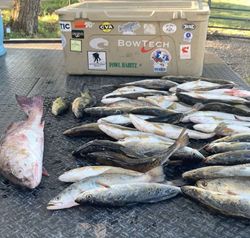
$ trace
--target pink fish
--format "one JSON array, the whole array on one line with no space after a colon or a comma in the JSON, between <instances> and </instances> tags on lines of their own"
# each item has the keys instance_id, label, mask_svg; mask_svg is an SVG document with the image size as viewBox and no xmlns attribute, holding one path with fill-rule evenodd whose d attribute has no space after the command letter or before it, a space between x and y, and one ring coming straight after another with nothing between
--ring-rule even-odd
<instances>
[{"instance_id":1,"label":"pink fish","mask_svg":"<svg viewBox=\"0 0 250 238\"><path fill-rule=\"evenodd\" d=\"M10 124L0 142L0 173L12 182L19 185L32 189L36 187L40 184L42 175L42 167L44 144L44 121L42 121L43 109L43 98L40 96L29 98L25 96L16 96L17 101L22 110L26 113L28 117L25 121L15 122Z\"/></svg>"}]
</instances>

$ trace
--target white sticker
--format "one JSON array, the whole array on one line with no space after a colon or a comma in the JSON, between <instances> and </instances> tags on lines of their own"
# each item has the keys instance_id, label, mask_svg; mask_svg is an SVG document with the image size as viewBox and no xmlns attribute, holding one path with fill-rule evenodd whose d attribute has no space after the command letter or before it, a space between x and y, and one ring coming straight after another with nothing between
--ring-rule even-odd
<instances>
[{"instance_id":1,"label":"white sticker","mask_svg":"<svg viewBox=\"0 0 250 238\"><path fill-rule=\"evenodd\" d=\"M191 42L192 38L193 38L193 34L190 32L185 32L184 35L184 39L183 40L187 42Z\"/></svg>"},{"instance_id":2,"label":"white sticker","mask_svg":"<svg viewBox=\"0 0 250 238\"><path fill-rule=\"evenodd\" d=\"M191 31L196 29L196 25L192 23L187 23L183 24L182 28L183 26L183 30L187 30Z\"/></svg>"},{"instance_id":3,"label":"white sticker","mask_svg":"<svg viewBox=\"0 0 250 238\"><path fill-rule=\"evenodd\" d=\"M118 31L122 33L124 35L133 35L137 34L134 32L139 29L141 26L139 22L129 22L118 26Z\"/></svg>"},{"instance_id":4,"label":"white sticker","mask_svg":"<svg viewBox=\"0 0 250 238\"><path fill-rule=\"evenodd\" d=\"M191 45L189 44L185 44L187 45L180 45L180 59L191 59Z\"/></svg>"},{"instance_id":5,"label":"white sticker","mask_svg":"<svg viewBox=\"0 0 250 238\"><path fill-rule=\"evenodd\" d=\"M95 38L91 40L90 40L89 44L91 48L98 50L101 50L109 46L109 44L108 40L107 40L103 38Z\"/></svg>"},{"instance_id":6,"label":"white sticker","mask_svg":"<svg viewBox=\"0 0 250 238\"><path fill-rule=\"evenodd\" d=\"M156 34L156 29L155 25L151 24L144 24L144 34L152 35Z\"/></svg>"},{"instance_id":7,"label":"white sticker","mask_svg":"<svg viewBox=\"0 0 250 238\"><path fill-rule=\"evenodd\" d=\"M71 26L71 22L64 22L60 21L59 23L61 31L64 32L71 32L72 28Z\"/></svg>"},{"instance_id":8,"label":"white sticker","mask_svg":"<svg viewBox=\"0 0 250 238\"><path fill-rule=\"evenodd\" d=\"M92 51L94 52L88 52L88 64L89 70L107 70L106 57L106 52L96 52Z\"/></svg>"},{"instance_id":9,"label":"white sticker","mask_svg":"<svg viewBox=\"0 0 250 238\"><path fill-rule=\"evenodd\" d=\"M67 43L66 39L64 35L61 35L61 43L63 48L65 48L67 44Z\"/></svg>"},{"instance_id":10,"label":"white sticker","mask_svg":"<svg viewBox=\"0 0 250 238\"><path fill-rule=\"evenodd\" d=\"M167 72L168 63L171 61L171 56L169 52L165 49L156 49L158 50L154 50L151 55L151 59L154 63L153 68L154 68L154 72L160 73L165 72Z\"/></svg>"},{"instance_id":11,"label":"white sticker","mask_svg":"<svg viewBox=\"0 0 250 238\"><path fill-rule=\"evenodd\" d=\"M172 34L176 32L177 28L178 27L174 24L172 23L168 23L164 25L163 26L163 32L165 32L167 34Z\"/></svg>"}]
</instances>

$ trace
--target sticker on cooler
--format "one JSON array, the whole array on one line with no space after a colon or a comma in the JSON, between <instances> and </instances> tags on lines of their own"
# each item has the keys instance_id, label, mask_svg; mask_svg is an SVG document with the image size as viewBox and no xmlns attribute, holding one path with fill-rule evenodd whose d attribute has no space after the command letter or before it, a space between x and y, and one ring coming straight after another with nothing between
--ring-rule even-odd
<instances>
[{"instance_id":1,"label":"sticker on cooler","mask_svg":"<svg viewBox=\"0 0 250 238\"><path fill-rule=\"evenodd\" d=\"M63 48L65 48L67 44L67 41L64 35L61 35L61 43Z\"/></svg>"},{"instance_id":2,"label":"sticker on cooler","mask_svg":"<svg viewBox=\"0 0 250 238\"><path fill-rule=\"evenodd\" d=\"M109 45L109 44L108 40L107 40L103 38L95 38L91 40L90 40L89 44L91 48L98 50L103 50L103 49L108 47Z\"/></svg>"},{"instance_id":3,"label":"sticker on cooler","mask_svg":"<svg viewBox=\"0 0 250 238\"><path fill-rule=\"evenodd\" d=\"M190 32L185 32L184 35L184 39L183 40L187 42L191 42L192 38L193 38L193 34Z\"/></svg>"},{"instance_id":4,"label":"sticker on cooler","mask_svg":"<svg viewBox=\"0 0 250 238\"><path fill-rule=\"evenodd\" d=\"M144 24L144 34L149 35L155 35L156 33L156 28L154 24Z\"/></svg>"},{"instance_id":5,"label":"sticker on cooler","mask_svg":"<svg viewBox=\"0 0 250 238\"><path fill-rule=\"evenodd\" d=\"M191 31L194 30L195 30L196 26L195 24L191 23L187 23L183 24L182 28L183 26L183 30L190 30L188 31L192 30Z\"/></svg>"},{"instance_id":6,"label":"sticker on cooler","mask_svg":"<svg viewBox=\"0 0 250 238\"><path fill-rule=\"evenodd\" d=\"M61 31L64 32L71 32L72 28L71 26L71 22L66 22L60 21L59 23Z\"/></svg>"},{"instance_id":7,"label":"sticker on cooler","mask_svg":"<svg viewBox=\"0 0 250 238\"><path fill-rule=\"evenodd\" d=\"M93 27L95 23L89 21L79 20L75 20L74 23L74 27L78 29L92 28Z\"/></svg>"},{"instance_id":8,"label":"sticker on cooler","mask_svg":"<svg viewBox=\"0 0 250 238\"><path fill-rule=\"evenodd\" d=\"M107 70L106 53L107 52L93 51L89 51L88 54L88 69L91 70L96 70L105 71Z\"/></svg>"},{"instance_id":9,"label":"sticker on cooler","mask_svg":"<svg viewBox=\"0 0 250 238\"><path fill-rule=\"evenodd\" d=\"M84 39L84 31L82 30L72 30L72 38L75 38Z\"/></svg>"},{"instance_id":10,"label":"sticker on cooler","mask_svg":"<svg viewBox=\"0 0 250 238\"><path fill-rule=\"evenodd\" d=\"M124 24L118 26L118 31L124 35L136 35L135 31L139 29L141 26L139 22L128 22Z\"/></svg>"},{"instance_id":11,"label":"sticker on cooler","mask_svg":"<svg viewBox=\"0 0 250 238\"><path fill-rule=\"evenodd\" d=\"M70 42L70 51L75 52L82 52L82 41L80 40L71 39Z\"/></svg>"},{"instance_id":12,"label":"sticker on cooler","mask_svg":"<svg viewBox=\"0 0 250 238\"><path fill-rule=\"evenodd\" d=\"M171 56L169 52L167 50L163 49L156 49L158 50L154 50L151 55L151 59L154 63L153 68L154 66L154 72L162 73L163 72L167 72L168 63L171 61Z\"/></svg>"},{"instance_id":13,"label":"sticker on cooler","mask_svg":"<svg viewBox=\"0 0 250 238\"><path fill-rule=\"evenodd\" d=\"M167 34L172 34L176 32L177 28L178 27L174 24L172 23L168 23L164 25L163 24L162 30L163 28L163 32L165 32Z\"/></svg>"},{"instance_id":14,"label":"sticker on cooler","mask_svg":"<svg viewBox=\"0 0 250 238\"><path fill-rule=\"evenodd\" d=\"M114 28L114 26L109 22L103 22L100 26L99 24L99 29L103 31L104 33L108 33L112 31Z\"/></svg>"},{"instance_id":15,"label":"sticker on cooler","mask_svg":"<svg viewBox=\"0 0 250 238\"><path fill-rule=\"evenodd\" d=\"M180 45L180 59L191 59L191 45L189 44L185 44L187 45Z\"/></svg>"}]
</instances>

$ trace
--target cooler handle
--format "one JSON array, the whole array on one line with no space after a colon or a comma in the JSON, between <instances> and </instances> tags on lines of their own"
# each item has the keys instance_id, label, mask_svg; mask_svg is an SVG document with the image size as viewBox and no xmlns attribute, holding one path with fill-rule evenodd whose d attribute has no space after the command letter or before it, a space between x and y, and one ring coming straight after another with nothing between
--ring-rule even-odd
<instances>
[{"instance_id":1,"label":"cooler handle","mask_svg":"<svg viewBox=\"0 0 250 238\"><path fill-rule=\"evenodd\" d=\"M118 12L111 11L113 12L109 11L104 11L106 16L110 17L111 18L124 18L133 17L135 19L145 18L149 18L153 16L155 13L155 11L143 12L137 11L139 12L117 11Z\"/></svg>"}]
</instances>

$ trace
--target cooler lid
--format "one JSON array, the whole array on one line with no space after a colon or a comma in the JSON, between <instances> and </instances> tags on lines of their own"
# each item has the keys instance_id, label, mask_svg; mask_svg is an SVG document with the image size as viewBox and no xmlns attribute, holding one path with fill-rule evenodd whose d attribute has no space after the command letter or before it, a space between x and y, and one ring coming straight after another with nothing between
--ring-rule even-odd
<instances>
[{"instance_id":1,"label":"cooler lid","mask_svg":"<svg viewBox=\"0 0 250 238\"><path fill-rule=\"evenodd\" d=\"M209 9L208 4L200 0L158 0L154 1L150 0L142 0L136 1L128 0L124 1L118 0L108 0L104 1L92 0L85 0L80 3L74 4L57 10L56 13L60 15L63 19L72 20L76 18L81 18L88 19L92 21L126 21L130 20L147 21L170 21L174 19L185 19L195 21L203 20L208 17L209 13Z\"/></svg>"}]
</instances>

